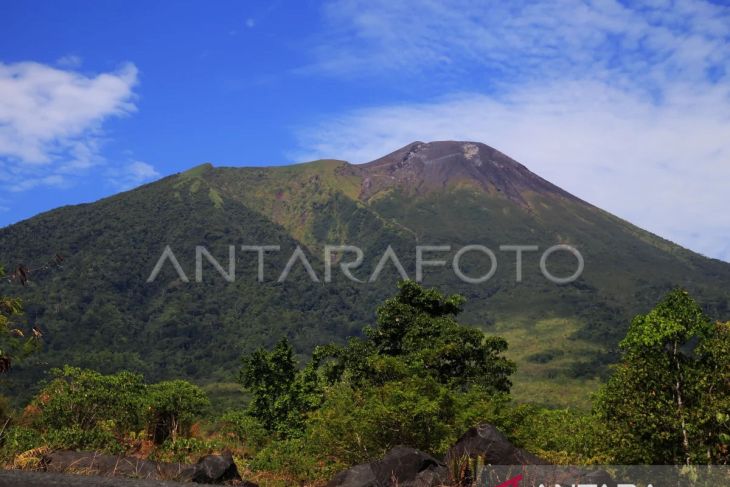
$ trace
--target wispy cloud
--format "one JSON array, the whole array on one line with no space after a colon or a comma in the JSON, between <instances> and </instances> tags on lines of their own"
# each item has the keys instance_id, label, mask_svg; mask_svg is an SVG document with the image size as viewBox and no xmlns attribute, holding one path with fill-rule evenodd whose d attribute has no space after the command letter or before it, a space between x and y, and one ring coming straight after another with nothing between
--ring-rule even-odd
<instances>
[{"instance_id":1,"label":"wispy cloud","mask_svg":"<svg viewBox=\"0 0 730 487\"><path fill-rule=\"evenodd\" d=\"M313 68L331 74L374 74L404 70L419 75L424 71L440 68L460 74L478 67L490 68L489 75L512 80L519 78L584 77L610 79L612 83L635 82L638 76L651 85L668 77L690 79L704 78L709 72L726 67L730 54L726 48L730 15L730 8L702 1L685 0L671 1L660 0L624 3L613 0L584 0L498 1L463 0L441 1L337 0L327 4L324 16L330 28L315 50L317 61Z\"/></svg>"},{"instance_id":2,"label":"wispy cloud","mask_svg":"<svg viewBox=\"0 0 730 487\"><path fill-rule=\"evenodd\" d=\"M468 92L450 92L438 98L405 104L388 104L323 116L320 122L301 129L299 158L335 157L363 163L414 140L477 140L490 144L522 162L536 172L573 193L628 220L704 254L730 260L730 215L724 210L730 166L730 8L693 1L631 3L631 8L614 1L470 2L361 2L346 0L329 4L326 17L335 24L332 40L318 47L316 70L327 75L446 76L450 73L484 81L473 83Z\"/></svg>"},{"instance_id":3,"label":"wispy cloud","mask_svg":"<svg viewBox=\"0 0 730 487\"><path fill-rule=\"evenodd\" d=\"M160 173L152 165L142 161L134 161L121 167L111 169L108 173L107 178L110 183L118 189L126 190L160 177Z\"/></svg>"},{"instance_id":4,"label":"wispy cloud","mask_svg":"<svg viewBox=\"0 0 730 487\"><path fill-rule=\"evenodd\" d=\"M0 64L0 184L18 191L41 185L58 185L80 169L87 168L102 161L98 148L103 140L102 123L110 117L122 116L135 111L133 89L137 80L137 68L131 64L124 65L118 71L90 76L68 69L61 69L33 62L23 62L12 64Z\"/></svg>"},{"instance_id":5,"label":"wispy cloud","mask_svg":"<svg viewBox=\"0 0 730 487\"><path fill-rule=\"evenodd\" d=\"M70 54L70 55L63 56L56 61L57 65L64 68L79 68L82 64L82 58L79 56Z\"/></svg>"}]
</instances>

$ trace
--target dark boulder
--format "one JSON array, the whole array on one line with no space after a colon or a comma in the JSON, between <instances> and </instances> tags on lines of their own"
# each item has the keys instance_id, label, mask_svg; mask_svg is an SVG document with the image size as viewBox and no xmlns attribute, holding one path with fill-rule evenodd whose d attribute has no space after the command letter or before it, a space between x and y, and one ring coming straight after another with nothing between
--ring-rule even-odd
<instances>
[{"instance_id":1,"label":"dark boulder","mask_svg":"<svg viewBox=\"0 0 730 487\"><path fill-rule=\"evenodd\" d=\"M382 459L353 467L338 474L328 483L326 487L435 487L444 484L447 478L447 471L445 465L426 453L404 446L397 446L389 451Z\"/></svg>"},{"instance_id":2,"label":"dark boulder","mask_svg":"<svg viewBox=\"0 0 730 487\"><path fill-rule=\"evenodd\" d=\"M472 485L485 471L473 471L474 467L482 470L484 466L489 465L487 472L500 479L508 479L522 473L525 479L545 484L585 484L610 485L612 481L608 473L602 470L591 471L580 468L555 465L512 444L497 428L490 424L482 424L467 431L446 454L445 462L449 469L451 484L462 485Z\"/></svg>"},{"instance_id":3,"label":"dark boulder","mask_svg":"<svg viewBox=\"0 0 730 487\"><path fill-rule=\"evenodd\" d=\"M59 473L69 473L107 477L129 477L138 479L161 480L170 480L214 484L218 484L228 481L241 479L230 452L226 452L221 455L207 455L203 457L194 465L175 463L154 462L128 456L118 456L101 454L94 452L58 451L44 455L41 464L44 471ZM256 485L251 483L245 483L250 487Z\"/></svg>"},{"instance_id":4,"label":"dark boulder","mask_svg":"<svg viewBox=\"0 0 730 487\"><path fill-rule=\"evenodd\" d=\"M370 464L365 464L357 465L349 469L343 471L334 476L327 485L327 487L379 487L380 485Z\"/></svg>"},{"instance_id":5,"label":"dark boulder","mask_svg":"<svg viewBox=\"0 0 730 487\"><path fill-rule=\"evenodd\" d=\"M470 428L448 451L445 460L447 465L454 465L467 458L480 458L485 464L496 465L546 465L548 462L520 448L514 446L497 428L489 423Z\"/></svg>"},{"instance_id":6,"label":"dark boulder","mask_svg":"<svg viewBox=\"0 0 730 487\"><path fill-rule=\"evenodd\" d=\"M193 482L213 484L233 480L239 480L241 479L235 463L230 452L226 451L221 455L207 455L201 458L195 466L195 472L192 477Z\"/></svg>"},{"instance_id":7,"label":"dark boulder","mask_svg":"<svg viewBox=\"0 0 730 487\"><path fill-rule=\"evenodd\" d=\"M158 480L173 480L190 481L196 469L193 465L154 462L143 460L135 457L107 455L94 452L56 451L44 456L41 464L46 472L69 473L110 477L114 476Z\"/></svg>"}]
</instances>

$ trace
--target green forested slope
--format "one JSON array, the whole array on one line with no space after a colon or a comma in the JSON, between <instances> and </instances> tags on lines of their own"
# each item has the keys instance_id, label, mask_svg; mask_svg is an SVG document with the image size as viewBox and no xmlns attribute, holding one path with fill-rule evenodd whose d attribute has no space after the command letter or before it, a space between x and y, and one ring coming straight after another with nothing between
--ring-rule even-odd
<instances>
[{"instance_id":1,"label":"green forested slope","mask_svg":"<svg viewBox=\"0 0 730 487\"><path fill-rule=\"evenodd\" d=\"M730 298L730 265L698 255L633 226L558 189L502 155L482 148L481 160L462 156L459 145L419 145L373 165L353 166L341 161L324 161L294 166L266 168L213 168L209 164L91 204L60 208L0 230L0 260L9 268L20 263L32 267L58 253L66 257L62 269L36 276L29 286L18 291L26 303L26 317L45 331L43 365L29 367L14 374L16 392L54 365L68 363L108 372L124 368L141 371L151 380L180 376L206 382L230 380L241 354L288 335L299 353L306 354L317 344L343 340L371 322L375 304L392 292L397 275L390 266L375 284L351 284L336 271L334 283L311 283L299 265L286 283L275 282L295 247L301 244L322 280L324 244L357 244L365 253L365 263L356 274L365 280L388 245L392 245L412 278L416 245L451 245L454 250L443 255L450 263L456 250L467 244L483 244L495 251L499 269L490 281L477 285L460 282L449 268L426 268L425 284L468 297L463 320L510 339L511 354L518 362L517 386L547 402L566 402L599 379L634 313L648 310L664 292L679 284L692 292L713 317L727 318ZM237 281L228 284L205 262L204 282L181 283L169 263L152 285L145 282L166 244L170 246L193 282L195 245L204 245L225 267L229 245L281 245L282 251L266 255L266 281L257 283L255 254L237 251ZM515 282L514 252L499 252L499 245L538 245L541 251L557 243L569 243L582 251L586 270L578 281L560 287L546 280L539 271L540 252L525 253L523 282ZM570 274L575 265L572 257L555 254L549 269L556 274ZM486 263L472 255L461 262L466 273L482 274Z\"/></svg>"}]
</instances>

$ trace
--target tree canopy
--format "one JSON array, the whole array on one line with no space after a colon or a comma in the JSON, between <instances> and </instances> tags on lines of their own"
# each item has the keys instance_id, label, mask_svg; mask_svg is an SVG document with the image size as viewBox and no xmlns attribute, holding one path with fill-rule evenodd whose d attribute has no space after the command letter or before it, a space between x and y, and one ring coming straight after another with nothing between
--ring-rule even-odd
<instances>
[{"instance_id":1,"label":"tree canopy","mask_svg":"<svg viewBox=\"0 0 730 487\"><path fill-rule=\"evenodd\" d=\"M612 425L610 439L618 462L656 464L724 463L728 461L730 394L730 323L712 324L692 297L685 291L679 289L669 293L653 310L634 319L626 337L621 343L623 358L598 397L597 412L606 423Z\"/></svg>"}]
</instances>

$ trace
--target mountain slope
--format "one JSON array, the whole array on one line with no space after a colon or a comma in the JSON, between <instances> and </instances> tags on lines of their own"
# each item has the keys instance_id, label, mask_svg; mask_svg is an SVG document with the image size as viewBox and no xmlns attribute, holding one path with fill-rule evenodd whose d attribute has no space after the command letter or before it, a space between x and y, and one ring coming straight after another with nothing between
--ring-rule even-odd
<instances>
[{"instance_id":1,"label":"mountain slope","mask_svg":"<svg viewBox=\"0 0 730 487\"><path fill-rule=\"evenodd\" d=\"M498 265L492 280L477 285L459 281L449 267L425 269L425 283L468 296L464 319L487 332L506 335L520 367L515 393L522 397L539 393L545 402L558 403L579 400L578 395L599 379L632 315L647 309L667 290L679 284L694 292L713 317L729 316L730 265L698 255L629 224L565 192L494 149L474 142L416 142L371 163L360 165L330 160L284 167L220 168L204 165L92 204L60 208L0 230L0 260L8 265L40 263L57 252L66 257L64 269L44 277L22 291L30 318L46 330L48 365L71 363L108 370L134 368L155 379L180 375L201 381L229 381L238 366L238 355L287 335L304 354L317 344L352 336L372 319L376 303L392 292L398 275L390 265L374 284L354 284L335 269L333 283L311 283L299 264L286 282L276 282L295 246L302 245L322 282L326 244L358 245L366 256L355 275L366 281L388 245L396 251L410 277L414 277L415 245L450 245L451 251L427 256L449 260L463 245L482 244L495 251ZM195 283L195 246L204 245L225 268L230 245L281 245L281 251L266 254L264 283L257 282L256 254L236 251L236 282L225 282L206 261L203 283ZM539 269L540 253L558 242L577 246L585 260L585 271L576 282L559 286L545 279ZM173 250L191 282L182 282L168 263L152 285L145 282L166 245ZM500 245L537 245L540 251L524 253L522 282L515 282L515 253L500 251ZM550 258L549 270L556 275L570 275L575 268L575 258L562 252ZM469 275L484 274L489 262L473 253L463 258L461 268ZM30 378L18 373L20 385Z\"/></svg>"}]
</instances>

